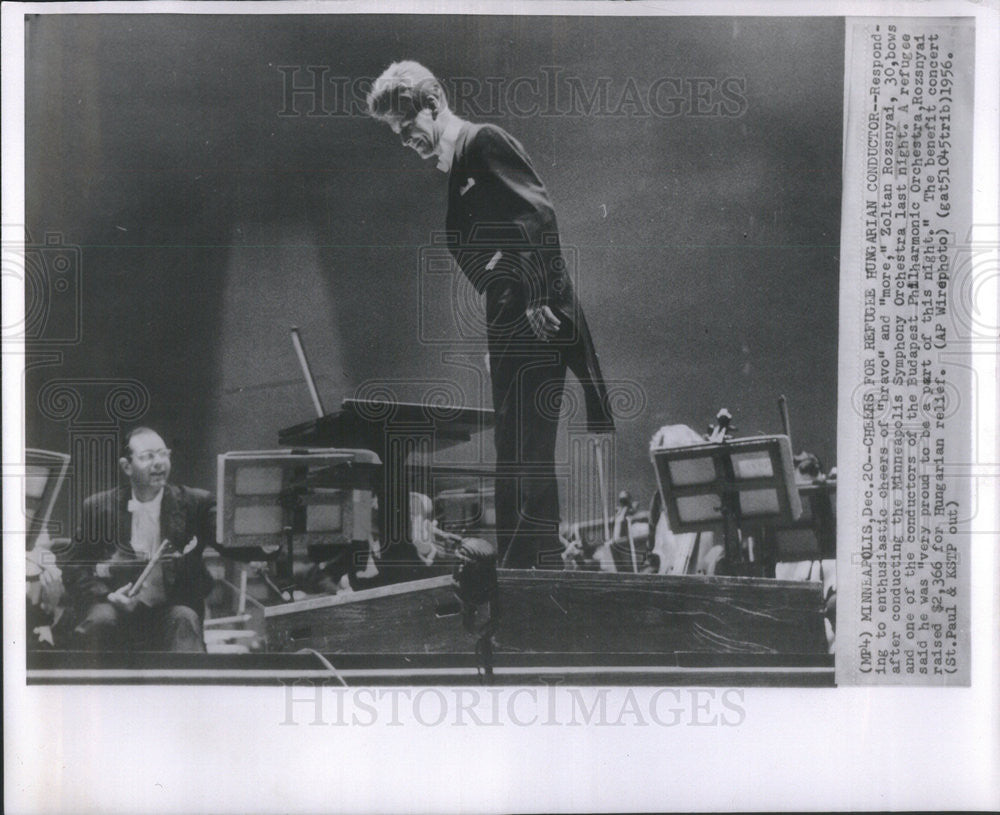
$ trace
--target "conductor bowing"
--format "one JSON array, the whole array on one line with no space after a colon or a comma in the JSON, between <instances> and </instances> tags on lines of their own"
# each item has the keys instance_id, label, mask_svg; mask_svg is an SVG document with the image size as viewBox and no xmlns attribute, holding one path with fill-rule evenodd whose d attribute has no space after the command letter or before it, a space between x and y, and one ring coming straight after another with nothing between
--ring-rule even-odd
<instances>
[{"instance_id":1,"label":"conductor bowing","mask_svg":"<svg viewBox=\"0 0 1000 815\"><path fill-rule=\"evenodd\" d=\"M520 142L499 126L467 122L449 109L443 86L426 67L410 60L391 64L374 83L367 100L370 115L388 124L405 145L426 159L436 159L438 169L449 174L446 224L449 253L478 293L484 297L492 397L495 416L497 540L501 565L511 568L560 568L559 499L555 468L555 445L567 369L571 370L583 386L589 432L612 432L613 420L594 345L562 250L554 209L546 189Z\"/></svg>"}]
</instances>

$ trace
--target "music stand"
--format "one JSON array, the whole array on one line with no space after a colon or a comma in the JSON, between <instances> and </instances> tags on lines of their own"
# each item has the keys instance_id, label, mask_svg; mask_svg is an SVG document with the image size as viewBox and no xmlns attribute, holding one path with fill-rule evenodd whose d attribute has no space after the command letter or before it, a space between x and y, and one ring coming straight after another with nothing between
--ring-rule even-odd
<instances>
[{"instance_id":1,"label":"music stand","mask_svg":"<svg viewBox=\"0 0 1000 815\"><path fill-rule=\"evenodd\" d=\"M39 536L47 527L70 463L70 456L62 453L30 448L25 449L25 472L24 479L26 530L26 551L32 550L36 544Z\"/></svg>"},{"instance_id":2,"label":"music stand","mask_svg":"<svg viewBox=\"0 0 1000 815\"><path fill-rule=\"evenodd\" d=\"M654 449L650 451L660 492L673 532L695 532L723 528L726 561L734 568L741 563L740 528L747 522L770 526L791 524L801 515L802 507L795 481L790 441L786 435L775 435L732 440L721 443Z\"/></svg>"},{"instance_id":3,"label":"music stand","mask_svg":"<svg viewBox=\"0 0 1000 815\"><path fill-rule=\"evenodd\" d=\"M374 473L382 466L378 457L369 450L312 449L301 451L282 450L234 451L218 455L218 500L216 536L224 552L232 552L241 560L247 559L244 552L253 551L252 560L275 560L278 577L285 585L278 590L283 594L292 583L292 567L295 548L347 547L358 542L367 546L370 540Z\"/></svg>"},{"instance_id":4,"label":"music stand","mask_svg":"<svg viewBox=\"0 0 1000 815\"><path fill-rule=\"evenodd\" d=\"M801 516L789 525L778 524L774 529L775 549L775 559L780 562L830 559L836 556L836 481L829 480L797 485L803 508Z\"/></svg>"},{"instance_id":5,"label":"music stand","mask_svg":"<svg viewBox=\"0 0 1000 815\"><path fill-rule=\"evenodd\" d=\"M493 486L480 486L478 489L473 487L445 489L435 492L433 502L434 517L445 531L466 535L487 536L495 536L496 523L495 490Z\"/></svg>"}]
</instances>

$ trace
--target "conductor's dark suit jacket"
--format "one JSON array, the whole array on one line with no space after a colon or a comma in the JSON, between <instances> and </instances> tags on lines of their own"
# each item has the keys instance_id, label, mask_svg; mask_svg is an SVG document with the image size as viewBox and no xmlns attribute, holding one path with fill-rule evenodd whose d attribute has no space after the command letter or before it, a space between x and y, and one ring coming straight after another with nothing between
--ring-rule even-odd
<instances>
[{"instance_id":1,"label":"conductor's dark suit jacket","mask_svg":"<svg viewBox=\"0 0 1000 815\"><path fill-rule=\"evenodd\" d=\"M131 545L132 516L127 507L131 494L130 486L94 494L84 501L81 520L75 535L72 548L62 566L70 602L81 616L94 604L106 601L108 594L135 580L144 568L146 561L139 558ZM204 612L204 601L214 584L202 560L205 545L215 542L215 498L207 491L168 483L164 488L160 514L160 538L169 540L172 549L181 552L196 537L197 543L190 552L176 559L162 560L167 605L186 605L200 615Z\"/></svg>"},{"instance_id":2,"label":"conductor's dark suit jacket","mask_svg":"<svg viewBox=\"0 0 1000 815\"><path fill-rule=\"evenodd\" d=\"M465 123L457 138L450 176L446 227L449 251L473 286L486 297L487 334L491 356L512 352L559 349L584 388L588 432L613 431L613 419L593 342L573 285L574 268L568 266L561 247L555 214L548 194L520 143L500 127ZM524 314L526 307L549 305L562 324L556 337L546 343L535 339Z\"/></svg>"}]
</instances>

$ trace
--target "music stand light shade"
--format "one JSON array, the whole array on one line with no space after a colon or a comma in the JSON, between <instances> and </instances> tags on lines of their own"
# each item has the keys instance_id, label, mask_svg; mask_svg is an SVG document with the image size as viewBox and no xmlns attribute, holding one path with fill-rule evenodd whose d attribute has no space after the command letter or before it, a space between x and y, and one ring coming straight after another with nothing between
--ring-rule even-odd
<instances>
[{"instance_id":1,"label":"music stand light shade","mask_svg":"<svg viewBox=\"0 0 1000 815\"><path fill-rule=\"evenodd\" d=\"M344 507L336 494L342 491L324 490L316 492L324 499L315 503L307 502L306 507L306 532L313 533L343 533L343 525Z\"/></svg>"},{"instance_id":2,"label":"music stand light shade","mask_svg":"<svg viewBox=\"0 0 1000 815\"><path fill-rule=\"evenodd\" d=\"M668 516L672 519L670 525L672 531L688 531L682 526L697 523L705 523L711 526L721 521L720 501L717 495L713 493L706 493L697 495L681 496L676 497L676 515L679 520L675 520L673 515L668 512Z\"/></svg>"},{"instance_id":3,"label":"music stand light shade","mask_svg":"<svg viewBox=\"0 0 1000 815\"><path fill-rule=\"evenodd\" d=\"M26 551L33 549L41 532L47 528L54 506L59 494L70 463L70 456L62 453L31 448L26 448L25 453L25 471L24 475L26 534Z\"/></svg>"},{"instance_id":4,"label":"music stand light shade","mask_svg":"<svg viewBox=\"0 0 1000 815\"><path fill-rule=\"evenodd\" d=\"M726 508L741 521L791 524L803 511L796 486L790 443L787 436L779 435L732 440L721 444L705 444L651 450L651 457L672 531L676 533L713 530L724 521Z\"/></svg>"},{"instance_id":5,"label":"music stand light shade","mask_svg":"<svg viewBox=\"0 0 1000 815\"><path fill-rule=\"evenodd\" d=\"M754 451L752 452L738 453L731 456L736 479L763 478L770 478L775 474L770 455L765 451Z\"/></svg>"},{"instance_id":6,"label":"music stand light shade","mask_svg":"<svg viewBox=\"0 0 1000 815\"><path fill-rule=\"evenodd\" d=\"M683 458L668 461L667 465L669 469L671 483L680 486L702 485L713 483L716 477L714 464L711 458Z\"/></svg>"},{"instance_id":7,"label":"music stand light shade","mask_svg":"<svg viewBox=\"0 0 1000 815\"><path fill-rule=\"evenodd\" d=\"M382 466L378 456L368 450L312 449L303 451L271 450L228 452L218 456L217 506L217 539L224 549L260 548L266 551L279 551L291 530L296 547L335 543L367 542L370 536L373 495L370 485L372 468Z\"/></svg>"},{"instance_id":8,"label":"music stand light shade","mask_svg":"<svg viewBox=\"0 0 1000 815\"><path fill-rule=\"evenodd\" d=\"M258 466L249 465L236 468L234 483L235 495L262 495L273 494L282 490L282 470L280 466Z\"/></svg>"},{"instance_id":9,"label":"music stand light shade","mask_svg":"<svg viewBox=\"0 0 1000 815\"><path fill-rule=\"evenodd\" d=\"M237 541L246 540L252 536L263 535L280 535L283 528L283 513L281 508L276 502L273 506L240 506L234 508L232 518L232 533L229 539L229 545L239 545Z\"/></svg>"}]
</instances>

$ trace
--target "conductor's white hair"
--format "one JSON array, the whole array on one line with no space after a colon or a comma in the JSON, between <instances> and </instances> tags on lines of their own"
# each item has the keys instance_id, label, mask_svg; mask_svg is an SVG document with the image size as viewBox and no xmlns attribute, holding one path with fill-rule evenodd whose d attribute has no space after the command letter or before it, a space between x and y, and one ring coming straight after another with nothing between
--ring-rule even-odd
<instances>
[{"instance_id":1,"label":"conductor's white hair","mask_svg":"<svg viewBox=\"0 0 1000 815\"><path fill-rule=\"evenodd\" d=\"M400 99L409 99L418 110L425 106L430 95L435 97L442 108L447 108L447 99L442 85L432 72L420 63L410 60L405 60L392 63L374 82L366 100L369 114L377 119L385 119L400 112Z\"/></svg>"}]
</instances>

